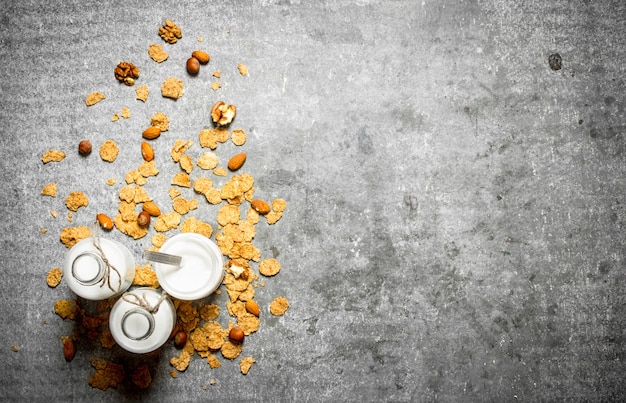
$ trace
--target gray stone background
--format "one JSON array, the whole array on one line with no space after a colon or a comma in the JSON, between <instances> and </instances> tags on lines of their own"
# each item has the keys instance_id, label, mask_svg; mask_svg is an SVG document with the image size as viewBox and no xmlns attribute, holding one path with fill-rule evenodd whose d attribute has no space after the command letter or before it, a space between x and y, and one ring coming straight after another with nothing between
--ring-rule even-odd
<instances>
[{"instance_id":1,"label":"gray stone background","mask_svg":"<svg viewBox=\"0 0 626 403\"><path fill-rule=\"evenodd\" d=\"M46 1L4 1L0 14L2 190L0 194L2 255L0 359L0 399L4 401L110 401L147 399L158 401L493 401L624 400L625 355L625 174L624 141L626 3L619 1L481 1L301 1L278 0L199 2ZM150 116L159 110L171 117L170 131L155 142L159 175L145 186L158 204L168 205L169 178L180 169L169 159L169 149L177 137L196 141L189 154L199 156L198 132L209 124L209 107L220 98L238 106L236 125L248 132L246 171L255 177L256 196L288 200L286 215L275 226L259 225L255 242L265 257L276 257L283 264L281 273L256 292L265 310L273 297L283 294L292 304L286 315L277 319L264 310L261 329L245 341L244 354L258 359L247 376L240 375L237 360L212 371L197 355L187 371L171 379L169 361L178 351L167 345L157 356L141 357L79 339L76 359L66 364L58 337L71 333L76 325L53 314L55 300L74 297L64 283L52 290L44 283L47 270L62 265L66 250L57 237L64 226L89 224L98 211L115 215L123 175L142 161L137 149ZM154 381L147 391L135 390L129 381L104 392L88 386L91 356L132 364L149 363ZM152 93L147 103L134 100L134 89L116 83L112 70L121 59L134 62L142 71L138 84L148 84ZM161 65L149 60L147 46L161 42L156 30L167 17L184 30L181 42L165 47L171 56ZM196 47L206 49L213 58L195 79L186 75L183 62ZM68 224L63 199L72 190L86 191L91 201ZM167 76L181 77L186 83L185 95L177 101L161 98L158 87ZM110 165L98 159L97 146L110 137L120 145L120 157ZM127 243L141 264L141 250L148 245L154 231L136 242L115 231L107 236ZM68 156L62 163L42 165L41 155L50 148L64 150ZM74 152L81 138L90 138L97 149L86 159ZM216 208L202 203L192 215L215 224ZM105 92L107 100L86 109L84 99L90 91ZM59 184L58 198L40 197L41 187L52 181ZM223 164L238 149L227 143L216 150ZM562 70L551 71L547 58L557 51L563 58ZM211 91L212 71L221 70L222 89ZM124 105L130 108L131 119L110 120ZM249 67L249 76L241 78L235 66L241 61ZM115 187L103 184L110 176L119 178Z\"/></svg>"}]
</instances>

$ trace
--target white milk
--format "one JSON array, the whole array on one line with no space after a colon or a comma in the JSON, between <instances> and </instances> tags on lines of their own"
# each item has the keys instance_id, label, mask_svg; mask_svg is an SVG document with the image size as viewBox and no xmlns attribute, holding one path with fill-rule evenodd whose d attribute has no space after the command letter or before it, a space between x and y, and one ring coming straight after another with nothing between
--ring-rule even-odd
<instances>
[{"instance_id":1,"label":"white milk","mask_svg":"<svg viewBox=\"0 0 626 403\"><path fill-rule=\"evenodd\" d=\"M120 294L128 289L132 283L135 272L135 261L130 251L123 245L116 241L100 238L100 246L109 263L116 268L119 273L111 269L109 281L103 283L106 267L100 253L93 244L93 238L87 238L74 245L68 252L65 259L63 269L64 279L72 291L80 297L91 300L103 300Z\"/></svg>"},{"instance_id":2,"label":"white milk","mask_svg":"<svg viewBox=\"0 0 626 403\"><path fill-rule=\"evenodd\" d=\"M151 352L162 346L168 339L174 327L176 320L176 314L175 309L170 299L166 297L160 304L157 311L153 313L121 297L114 305L109 315L109 327L113 338L119 346L130 352L141 354ZM151 306L157 305L161 296L160 292L151 288L144 287L134 289L129 292L143 298ZM135 301L134 297L129 299Z\"/></svg>"},{"instance_id":3,"label":"white milk","mask_svg":"<svg viewBox=\"0 0 626 403\"><path fill-rule=\"evenodd\" d=\"M221 284L224 272L224 263L222 254L217 245L207 237L193 233L183 233L175 236L166 241L160 249L160 252L181 256L182 260L180 266L169 265L161 263L153 264L160 286L170 295L178 299L190 301L203 298L213 293Z\"/></svg>"}]
</instances>

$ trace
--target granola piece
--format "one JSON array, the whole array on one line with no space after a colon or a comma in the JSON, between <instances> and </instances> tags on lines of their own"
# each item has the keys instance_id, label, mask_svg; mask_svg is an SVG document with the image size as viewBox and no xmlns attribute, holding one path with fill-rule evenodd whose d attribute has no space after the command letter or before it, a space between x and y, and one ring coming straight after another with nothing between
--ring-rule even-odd
<instances>
[{"instance_id":1,"label":"granola piece","mask_svg":"<svg viewBox=\"0 0 626 403\"><path fill-rule=\"evenodd\" d=\"M90 106L94 105L103 100L107 98L106 97L103 93L97 92L91 92L93 93L88 94L85 101L86 106Z\"/></svg>"},{"instance_id":2,"label":"granola piece","mask_svg":"<svg viewBox=\"0 0 626 403\"><path fill-rule=\"evenodd\" d=\"M101 146L99 152L101 159L107 162L114 162L117 157L119 153L119 148L116 143L112 140L106 140Z\"/></svg>"},{"instance_id":3,"label":"granola piece","mask_svg":"<svg viewBox=\"0 0 626 403\"><path fill-rule=\"evenodd\" d=\"M259 269L259 273L267 277L277 275L281 268L281 266L277 259L272 258L268 258L260 262Z\"/></svg>"},{"instance_id":4,"label":"granola piece","mask_svg":"<svg viewBox=\"0 0 626 403\"><path fill-rule=\"evenodd\" d=\"M66 154L61 151L52 149L45 152L42 157L42 161L45 165L46 164L50 162L59 162L61 161L65 158Z\"/></svg>"},{"instance_id":5,"label":"granola piece","mask_svg":"<svg viewBox=\"0 0 626 403\"><path fill-rule=\"evenodd\" d=\"M182 173L175 174L172 180L172 185L175 185L183 187L190 188L191 186L191 180L188 174L184 172L180 172Z\"/></svg>"},{"instance_id":6,"label":"granola piece","mask_svg":"<svg viewBox=\"0 0 626 403\"><path fill-rule=\"evenodd\" d=\"M242 129L233 129L231 133L231 139L233 143L237 146L242 146L246 141L247 137L246 132Z\"/></svg>"},{"instance_id":7,"label":"granola piece","mask_svg":"<svg viewBox=\"0 0 626 403\"><path fill-rule=\"evenodd\" d=\"M125 375L124 366L96 357L93 357L89 359L91 364L96 370L96 372L90 376L88 382L93 387L104 391L111 387L115 388L120 383L123 381Z\"/></svg>"},{"instance_id":8,"label":"granola piece","mask_svg":"<svg viewBox=\"0 0 626 403\"><path fill-rule=\"evenodd\" d=\"M161 112L156 112L151 118L151 126L160 128L161 132L164 132L169 130L169 119L167 115Z\"/></svg>"},{"instance_id":9,"label":"granola piece","mask_svg":"<svg viewBox=\"0 0 626 403\"><path fill-rule=\"evenodd\" d=\"M178 78L172 77L168 77L163 83L161 87L162 96L166 98L170 98L175 100L183 96L184 90L184 82Z\"/></svg>"},{"instance_id":10,"label":"granola piece","mask_svg":"<svg viewBox=\"0 0 626 403\"><path fill-rule=\"evenodd\" d=\"M68 319L72 320L76 319L76 318L79 313L79 308L75 299L70 300L59 300L55 302L54 306L54 310L57 315L64 319Z\"/></svg>"},{"instance_id":11,"label":"granola piece","mask_svg":"<svg viewBox=\"0 0 626 403\"><path fill-rule=\"evenodd\" d=\"M154 225L154 230L161 232L165 232L177 228L180 223L181 218L180 214L173 210L172 212L160 215L157 219Z\"/></svg>"},{"instance_id":12,"label":"granola piece","mask_svg":"<svg viewBox=\"0 0 626 403\"><path fill-rule=\"evenodd\" d=\"M136 95L136 99L137 99L145 103L147 101L149 94L149 89L147 85L142 85L138 87L137 87L135 91Z\"/></svg>"},{"instance_id":13,"label":"granola piece","mask_svg":"<svg viewBox=\"0 0 626 403\"><path fill-rule=\"evenodd\" d=\"M240 74L243 76L249 75L248 74L248 67L242 63L239 63L237 66L238 69Z\"/></svg>"},{"instance_id":14,"label":"granola piece","mask_svg":"<svg viewBox=\"0 0 626 403\"><path fill-rule=\"evenodd\" d=\"M62 269L58 267L55 267L48 271L46 278L46 281L49 287L53 288L57 287L60 283L63 275L63 273Z\"/></svg>"},{"instance_id":15,"label":"granola piece","mask_svg":"<svg viewBox=\"0 0 626 403\"><path fill-rule=\"evenodd\" d=\"M290 305L287 299L283 297L277 297L271 302L270 307L270 313L273 315L277 316L281 316L286 312Z\"/></svg>"},{"instance_id":16,"label":"granola piece","mask_svg":"<svg viewBox=\"0 0 626 403\"><path fill-rule=\"evenodd\" d=\"M79 226L77 227L70 227L62 229L60 236L60 240L68 249L75 245L78 242L91 236L91 232L88 226Z\"/></svg>"},{"instance_id":17,"label":"granola piece","mask_svg":"<svg viewBox=\"0 0 626 403\"><path fill-rule=\"evenodd\" d=\"M158 33L161 38L166 42L170 44L174 44L180 39L182 38L182 32L179 26L178 26L171 20L167 19L163 26L159 27Z\"/></svg>"},{"instance_id":18,"label":"granola piece","mask_svg":"<svg viewBox=\"0 0 626 403\"><path fill-rule=\"evenodd\" d=\"M240 362L240 370L243 375L247 375L251 367L256 361L253 357L249 356L242 358Z\"/></svg>"},{"instance_id":19,"label":"granola piece","mask_svg":"<svg viewBox=\"0 0 626 403\"><path fill-rule=\"evenodd\" d=\"M161 63L168 59L169 55L166 51L164 51L162 46L157 44L151 44L148 48L148 53L151 59L158 63Z\"/></svg>"},{"instance_id":20,"label":"granola piece","mask_svg":"<svg viewBox=\"0 0 626 403\"><path fill-rule=\"evenodd\" d=\"M43 187L41 193L41 195L53 197L57 197L57 184L55 183L49 183Z\"/></svg>"},{"instance_id":21,"label":"granola piece","mask_svg":"<svg viewBox=\"0 0 626 403\"><path fill-rule=\"evenodd\" d=\"M144 286L154 288L159 288L159 283L155 271L151 269L151 264L149 263L145 265L136 265L136 269L134 278L132 284L138 286Z\"/></svg>"},{"instance_id":22,"label":"granola piece","mask_svg":"<svg viewBox=\"0 0 626 403\"><path fill-rule=\"evenodd\" d=\"M197 160L197 164L201 169L208 170L216 168L219 162L219 159L217 155L213 152L206 152Z\"/></svg>"}]
</instances>

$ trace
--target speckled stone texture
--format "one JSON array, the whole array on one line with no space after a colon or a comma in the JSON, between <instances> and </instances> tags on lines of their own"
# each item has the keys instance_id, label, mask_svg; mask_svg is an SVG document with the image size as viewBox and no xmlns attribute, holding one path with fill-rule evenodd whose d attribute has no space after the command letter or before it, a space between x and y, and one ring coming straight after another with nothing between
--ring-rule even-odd
<instances>
[{"instance_id":1,"label":"speckled stone texture","mask_svg":"<svg viewBox=\"0 0 626 403\"><path fill-rule=\"evenodd\" d=\"M0 16L0 84L0 141L2 277L0 281L0 400L7 401L316 401L622 401L626 399L625 210L626 3L619 1L481 1L291 1L169 2L31 1L4 2ZM62 265L66 249L58 240L60 230L69 225L63 198L73 190L86 191L91 203L74 214L72 225L88 225L99 211L115 215L124 174L140 164L140 134L158 110L170 116L170 130L154 142L160 174L145 186L158 204L170 207L169 180L180 169L168 155L175 138L193 139L192 155L199 156L198 132L209 125L210 106L219 98L238 106L236 126L246 130L249 139L241 149L227 143L216 149L222 165L239 149L249 154L244 170L255 177L255 196L286 199L288 204L284 217L274 226L258 225L255 242L264 257L277 257L283 270L256 291L263 310L261 329L246 340L243 351L257 360L246 377L240 374L237 359L213 370L196 354L187 371L172 379L168 360L178 352L169 344L157 354L140 357L81 338L75 360L65 363L59 337L74 332L76 325L53 314L54 301L74 297L64 283L52 290L44 283L47 270ZM153 379L149 390L136 390L129 381L103 392L88 385L93 355L127 365L149 364ZM134 99L134 88L116 83L112 69L122 60L132 61L142 70L137 85L148 84L152 93L145 104ZM196 47L207 50L213 59L195 78L185 74L185 60ZM185 80L185 95L177 101L161 98L158 85L170 75ZM156 31L166 17L180 25L184 36L175 46L162 43ZM99 160L96 147L111 138L121 147L118 159L112 165ZM139 263L142 249L150 245L151 232L136 242L116 231L106 235L128 245ZM292 305L283 317L272 317L266 308L274 296L286 296ZM151 43L163 44L171 56L162 65L151 61L146 50ZM40 156L51 147L68 153L64 162L43 165ZM191 213L215 226L216 208L201 201L199 209ZM95 153L84 159L75 150L83 137L93 140ZM88 109L84 104L87 93L103 91L108 99ZM47 182L59 183L56 199L39 195ZM210 89L213 70L221 71L221 89ZM562 69L552 70L548 58L558 52ZM124 107L130 108L131 118L110 121ZM241 77L236 67L241 62L249 67L249 76ZM225 294L215 298L224 313ZM103 184L110 176L119 179L114 186Z\"/></svg>"}]
</instances>

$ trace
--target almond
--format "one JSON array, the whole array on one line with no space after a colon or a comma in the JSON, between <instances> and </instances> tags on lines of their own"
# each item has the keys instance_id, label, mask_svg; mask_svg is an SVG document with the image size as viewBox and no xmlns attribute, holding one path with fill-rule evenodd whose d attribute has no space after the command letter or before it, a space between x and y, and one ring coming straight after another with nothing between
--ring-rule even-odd
<instances>
[{"instance_id":1,"label":"almond","mask_svg":"<svg viewBox=\"0 0 626 403\"><path fill-rule=\"evenodd\" d=\"M245 306L246 310L250 313L258 317L260 316L260 309L258 305L254 300L250 299L246 301Z\"/></svg>"},{"instance_id":2,"label":"almond","mask_svg":"<svg viewBox=\"0 0 626 403\"><path fill-rule=\"evenodd\" d=\"M63 343L63 348L64 356L66 361L70 361L74 358L76 350L75 344L73 340L69 337L65 337Z\"/></svg>"},{"instance_id":3,"label":"almond","mask_svg":"<svg viewBox=\"0 0 626 403\"><path fill-rule=\"evenodd\" d=\"M142 155L145 161L149 162L153 160L154 158L154 151L151 145L148 143L144 141L141 145L141 149Z\"/></svg>"},{"instance_id":4,"label":"almond","mask_svg":"<svg viewBox=\"0 0 626 403\"><path fill-rule=\"evenodd\" d=\"M114 226L114 224L111 218L105 214L101 213L100 213L98 214L97 214L96 218L102 229L107 230L111 230Z\"/></svg>"},{"instance_id":5,"label":"almond","mask_svg":"<svg viewBox=\"0 0 626 403\"><path fill-rule=\"evenodd\" d=\"M161 132L160 128L155 126L152 126L143 131L142 136L146 139L150 140L158 138L160 136Z\"/></svg>"},{"instance_id":6,"label":"almond","mask_svg":"<svg viewBox=\"0 0 626 403\"><path fill-rule=\"evenodd\" d=\"M148 201L143 204L142 209L142 210L146 212L150 215L155 217L160 215L161 213L159 208L155 203L151 201Z\"/></svg>"},{"instance_id":7,"label":"almond","mask_svg":"<svg viewBox=\"0 0 626 403\"><path fill-rule=\"evenodd\" d=\"M201 50L197 50L193 52L192 51L192 56L196 58L202 65L207 64L210 60L210 55L206 52Z\"/></svg>"},{"instance_id":8,"label":"almond","mask_svg":"<svg viewBox=\"0 0 626 403\"><path fill-rule=\"evenodd\" d=\"M263 215L267 214L270 212L271 208L269 204L263 200L255 199L250 202L252 208L260 214Z\"/></svg>"},{"instance_id":9,"label":"almond","mask_svg":"<svg viewBox=\"0 0 626 403\"><path fill-rule=\"evenodd\" d=\"M246 160L246 155L245 153L241 153L234 156L230 159L228 163L228 167L231 171L235 171L241 168L244 164Z\"/></svg>"}]
</instances>

